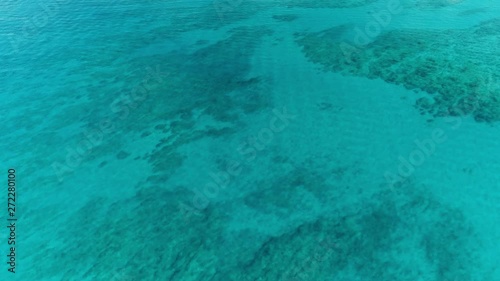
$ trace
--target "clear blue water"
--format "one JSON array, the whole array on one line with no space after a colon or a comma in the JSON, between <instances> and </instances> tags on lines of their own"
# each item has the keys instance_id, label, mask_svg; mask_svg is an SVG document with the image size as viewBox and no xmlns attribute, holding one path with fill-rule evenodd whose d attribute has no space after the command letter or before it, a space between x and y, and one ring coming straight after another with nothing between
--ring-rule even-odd
<instances>
[{"instance_id":1,"label":"clear blue water","mask_svg":"<svg viewBox=\"0 0 500 281\"><path fill-rule=\"evenodd\" d=\"M2 264L0 280L44 281L75 280L133 281L140 280L194 280L455 281L500 281L500 142L500 70L500 4L496 1L462 0L421 0L265 1L261 0L169 1L91 0L41 1L21 0L1 2L0 49L1 128L0 157L6 180L9 167L17 170L16 274L8 272L8 228L2 229ZM0 210L3 223L8 217L7 208Z\"/></svg>"}]
</instances>

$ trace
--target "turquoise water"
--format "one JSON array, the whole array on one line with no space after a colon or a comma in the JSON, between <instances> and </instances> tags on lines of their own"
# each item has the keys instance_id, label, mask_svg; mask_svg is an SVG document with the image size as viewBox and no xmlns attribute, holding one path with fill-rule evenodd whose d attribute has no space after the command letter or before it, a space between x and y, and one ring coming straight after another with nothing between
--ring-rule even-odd
<instances>
[{"instance_id":1,"label":"turquoise water","mask_svg":"<svg viewBox=\"0 0 500 281\"><path fill-rule=\"evenodd\" d=\"M419 0L267 1L261 0L169 1L91 0L41 1L21 0L1 2L0 44L2 108L0 153L6 180L8 168L16 169L16 273L8 272L8 228L3 228L1 280L43 281L76 280L135 281L157 280L416 281L500 281L500 97L500 4L496 1L462 0ZM4 224L8 217L7 206L0 212Z\"/></svg>"}]
</instances>

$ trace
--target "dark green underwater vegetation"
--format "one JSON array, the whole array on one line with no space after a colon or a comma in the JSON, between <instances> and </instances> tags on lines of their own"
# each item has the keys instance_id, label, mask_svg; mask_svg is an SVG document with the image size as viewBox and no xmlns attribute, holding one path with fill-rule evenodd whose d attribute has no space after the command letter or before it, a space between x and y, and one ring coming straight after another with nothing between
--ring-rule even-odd
<instances>
[{"instance_id":1,"label":"dark green underwater vegetation","mask_svg":"<svg viewBox=\"0 0 500 281\"><path fill-rule=\"evenodd\" d=\"M321 65L325 70L339 72L346 75L362 76L372 79L382 79L387 82L404 86L408 89L422 91L429 94L417 102L416 106L422 113L437 117L446 116L472 115L475 120L482 122L500 121L500 99L498 66L500 62L500 48L496 48L498 35L500 37L500 20L492 20L465 30L413 30L405 29L388 31L365 45L361 45L354 41L355 36L351 27L341 26L315 33L297 34L297 41L310 61Z\"/></svg>"}]
</instances>

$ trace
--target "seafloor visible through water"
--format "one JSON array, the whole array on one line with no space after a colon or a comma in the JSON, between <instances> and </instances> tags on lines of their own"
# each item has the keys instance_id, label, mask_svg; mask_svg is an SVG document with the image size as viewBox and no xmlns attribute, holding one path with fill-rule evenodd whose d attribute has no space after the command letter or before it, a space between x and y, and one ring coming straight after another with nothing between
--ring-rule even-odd
<instances>
[{"instance_id":1,"label":"seafloor visible through water","mask_svg":"<svg viewBox=\"0 0 500 281\"><path fill-rule=\"evenodd\" d=\"M8 228L2 227L0 280L45 281L153 281L500 281L500 1L486 0L203 0L196 1L68 0L9 0L0 2L1 165L4 178L2 224L7 220L7 169L16 170L16 273L9 272Z\"/></svg>"}]
</instances>

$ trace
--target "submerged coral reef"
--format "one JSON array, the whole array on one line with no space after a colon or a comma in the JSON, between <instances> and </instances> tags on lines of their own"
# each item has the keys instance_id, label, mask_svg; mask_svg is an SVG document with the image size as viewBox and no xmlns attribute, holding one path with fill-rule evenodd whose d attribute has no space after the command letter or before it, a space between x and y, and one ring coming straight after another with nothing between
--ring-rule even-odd
<instances>
[{"instance_id":1,"label":"submerged coral reef","mask_svg":"<svg viewBox=\"0 0 500 281\"><path fill-rule=\"evenodd\" d=\"M325 70L374 79L379 78L387 82L404 86L409 89L430 93L415 104L423 114L430 114L434 116L444 116L471 115L478 121L491 122L500 120L500 101L498 64L500 64L500 48L498 48L498 37L500 33L500 20L492 20L468 29L444 30L417 30L403 29L389 31L375 38L370 42L369 36L359 29L348 26L340 26L316 33L297 34L296 38L304 53L312 62L322 65Z\"/></svg>"},{"instance_id":2,"label":"submerged coral reef","mask_svg":"<svg viewBox=\"0 0 500 281\"><path fill-rule=\"evenodd\" d=\"M470 214L431 192L434 186L412 183L412 176L394 192L378 189L379 179L371 177L363 166L375 167L367 158L380 159L379 154L362 153L360 162L328 153L337 149L329 132L320 118L330 119L344 107L317 94L325 89L303 87L309 76L292 76L285 70L311 66L298 50L291 34L275 28L303 20L302 14L285 8L344 8L372 4L377 0L316 1L308 0L272 1L216 1L202 7L174 8L169 2L152 0L146 4L130 1L120 2L120 10L90 9L88 18L68 17L60 22L79 22L65 32L47 26L46 33L65 44L36 46L47 51L35 56L36 51L25 48L15 61L24 66L12 75L23 78L5 82L6 91L26 91L5 115L16 122L3 122L6 142L4 150L19 162L28 178L25 183L33 188L24 194L22 223L29 225L23 243L23 280L108 280L257 281L305 280L490 281L480 260L484 239L473 226ZM499 21L490 21L468 30L393 30L360 47L352 39L353 26L339 26L322 32L297 34L295 38L308 58L328 71L376 79L429 93L415 104L423 113L438 116L471 114L479 121L497 121L500 117L497 93L498 44ZM267 130L267 112L278 106L301 107L302 124L275 138L275 142L262 150L237 178L231 178L230 189L216 182L222 193L205 195L210 202L199 208L195 201L200 190L213 174L222 174L230 162L239 156L236 146ZM361 109L352 110L354 118L334 128L350 137L338 146L367 147L356 142L357 132L374 128L350 126L379 113L367 114ZM278 32L282 43L293 49L267 49ZM257 13L278 7L283 10L263 13L268 22L248 21ZM54 162L63 163L63 181L52 168ZM276 77L261 70L270 65L275 68ZM167 26L164 15L178 11ZM292 90L273 86L280 79ZM113 128L99 132L105 120ZM312 138L326 142L329 146L317 146ZM370 133L370 145L380 140ZM284 65L275 59L283 53ZM78 160L68 163L68 159L77 155ZM278 100L287 94L289 101ZM307 94L309 103L300 99ZM61 15L69 8L61 6Z\"/></svg>"},{"instance_id":3,"label":"submerged coral reef","mask_svg":"<svg viewBox=\"0 0 500 281\"><path fill-rule=\"evenodd\" d=\"M469 224L460 211L442 204L409 184L403 193L382 192L374 195L370 203L355 204L295 226L283 233L271 236L259 234L255 229L248 228L238 233L229 233L231 221L228 210L234 215L241 207L238 200L231 205L216 205L205 210L203 216L190 218L188 222L178 211L177 200L190 195L181 190L168 191L158 186L151 186L138 192L134 197L113 204L104 210L95 211L95 203L104 203L97 200L84 206L67 220L68 228L59 230L57 234L67 246L65 254L40 251L40 258L50 259L57 258L58 264L40 264L46 272L59 272L61 262L81 261L66 273L64 278L77 276L110 280L119 273L127 276L132 280L253 280L327 280L332 277L372 281L385 280L450 280L479 281L472 276L478 270L476 257L481 246ZM281 196L269 193L260 200L281 200L270 196ZM313 188L314 182L305 181L304 185ZM329 203L342 205L340 201ZM253 211L260 212L260 206Z\"/></svg>"}]
</instances>

